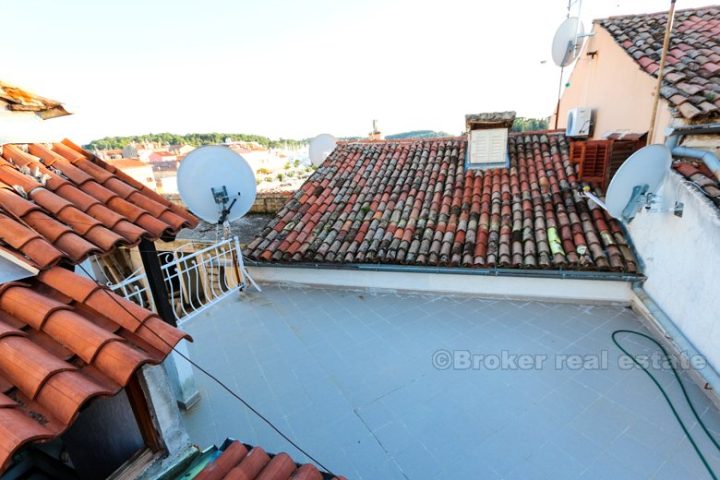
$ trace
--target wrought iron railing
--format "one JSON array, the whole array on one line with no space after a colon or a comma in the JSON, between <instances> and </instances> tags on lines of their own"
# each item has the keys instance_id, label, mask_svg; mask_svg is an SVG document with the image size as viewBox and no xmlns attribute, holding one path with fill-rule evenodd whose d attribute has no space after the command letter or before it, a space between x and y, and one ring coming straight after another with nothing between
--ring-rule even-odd
<instances>
[{"instance_id":1,"label":"wrought iron railing","mask_svg":"<svg viewBox=\"0 0 720 480\"><path fill-rule=\"evenodd\" d=\"M244 267L239 241L236 236L219 242L192 241L172 251L158 251L166 291L177 322L183 322L205 310L220 300L244 288L250 284L259 289ZM150 309L154 307L147 277L144 270L140 269L127 278L118 283L108 285L113 291L132 301Z\"/></svg>"}]
</instances>

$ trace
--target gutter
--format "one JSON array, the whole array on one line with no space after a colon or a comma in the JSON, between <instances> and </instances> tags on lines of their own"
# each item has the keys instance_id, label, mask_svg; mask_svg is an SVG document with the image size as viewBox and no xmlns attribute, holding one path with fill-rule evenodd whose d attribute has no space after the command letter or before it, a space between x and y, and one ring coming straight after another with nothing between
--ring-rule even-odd
<instances>
[{"instance_id":1,"label":"gutter","mask_svg":"<svg viewBox=\"0 0 720 480\"><path fill-rule=\"evenodd\" d=\"M486 269L458 267L442 267L403 265L369 264L327 264L305 263L273 263L261 262L245 259L245 266L264 268L287 268L325 270L372 271L381 272L420 273L466 275L494 277L517 277L555 279L591 280L610 281L642 282L647 278L643 275L620 272L578 271L550 270L511 269L503 268Z\"/></svg>"},{"instance_id":2,"label":"gutter","mask_svg":"<svg viewBox=\"0 0 720 480\"><path fill-rule=\"evenodd\" d=\"M694 134L703 134L720 133L720 124L711 124L709 125L695 127L673 128L668 133L665 145L670 149L673 156L678 157L691 158L703 161L714 175L719 182L720 180L720 157L709 151L700 149L681 146L679 145L684 136Z\"/></svg>"},{"instance_id":3,"label":"gutter","mask_svg":"<svg viewBox=\"0 0 720 480\"><path fill-rule=\"evenodd\" d=\"M692 367L688 373L693 373L697 375L696 381L699 380L704 391L710 390L714 393L711 398L717 403L720 402L720 376L713 366L708 362L706 358L685 336L672 320L662 309L647 293L639 283L634 283L632 289L642 305L647 311L646 317L651 321L658 330L665 344L669 344L671 351L677 356L684 357ZM700 369L696 368L693 359L702 358L705 362L704 368Z\"/></svg>"}]
</instances>

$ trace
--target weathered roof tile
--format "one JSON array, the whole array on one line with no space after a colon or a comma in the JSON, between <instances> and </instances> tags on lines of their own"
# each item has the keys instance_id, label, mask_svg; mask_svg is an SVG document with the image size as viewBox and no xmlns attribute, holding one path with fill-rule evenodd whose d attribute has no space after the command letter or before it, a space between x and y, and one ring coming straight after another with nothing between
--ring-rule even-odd
<instances>
[{"instance_id":1,"label":"weathered roof tile","mask_svg":"<svg viewBox=\"0 0 720 480\"><path fill-rule=\"evenodd\" d=\"M575 167L569 162L567 139L561 133L531 132L509 135L510 169L465 170L466 139L458 137L428 140L341 143L248 247L248 256L259 261L326 263L377 263L494 268L540 268L636 271L636 262L629 250L617 247L626 244L623 235L612 241L613 219L575 192L579 189ZM307 197L307 192L317 192L317 198Z\"/></svg>"},{"instance_id":2,"label":"weathered roof tile","mask_svg":"<svg viewBox=\"0 0 720 480\"><path fill-rule=\"evenodd\" d=\"M663 82L665 87L661 91L662 97L670 101L671 105L677 106L677 113L686 119L715 118L720 115L720 111L701 106L705 99L713 103L714 97L708 98L720 85L720 63L717 58L720 51L720 7L710 6L701 8L681 10L676 12L667 60L667 68ZM659 64L667 16L665 12L660 13L620 16L597 20L596 23L606 29L620 46L650 75L655 75L659 69ZM678 90L684 95L677 95Z\"/></svg>"}]
</instances>

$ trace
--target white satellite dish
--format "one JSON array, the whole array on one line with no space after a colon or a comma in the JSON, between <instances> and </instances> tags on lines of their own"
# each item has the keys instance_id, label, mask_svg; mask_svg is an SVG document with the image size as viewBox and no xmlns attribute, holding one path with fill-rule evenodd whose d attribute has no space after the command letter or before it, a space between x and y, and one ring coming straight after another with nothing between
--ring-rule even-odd
<instances>
[{"instance_id":1,"label":"white satellite dish","mask_svg":"<svg viewBox=\"0 0 720 480\"><path fill-rule=\"evenodd\" d=\"M309 146L309 155L312 165L318 166L324 162L324 161L336 147L337 140L333 135L327 134L320 134L312 139Z\"/></svg>"},{"instance_id":2,"label":"white satellite dish","mask_svg":"<svg viewBox=\"0 0 720 480\"><path fill-rule=\"evenodd\" d=\"M253 204L256 194L256 186L254 173L250 165L242 156L225 146L214 145L201 147L192 151L181 161L177 175L178 190L182 200L194 214L209 223L221 224L238 219L248 212Z\"/></svg>"},{"instance_id":3,"label":"white satellite dish","mask_svg":"<svg viewBox=\"0 0 720 480\"><path fill-rule=\"evenodd\" d=\"M622 164L613 177L607 191L605 201L607 211L616 219L629 223L643 206L649 209L658 200L657 193L667 176L671 167L672 157L670 150L666 146L657 144L647 146L637 151Z\"/></svg>"},{"instance_id":4,"label":"white satellite dish","mask_svg":"<svg viewBox=\"0 0 720 480\"><path fill-rule=\"evenodd\" d=\"M584 29L582 23L578 17L569 17L559 26L554 36L552 44L552 57L554 62L557 66L564 67L572 63L578 56L582 48L585 38Z\"/></svg>"}]
</instances>

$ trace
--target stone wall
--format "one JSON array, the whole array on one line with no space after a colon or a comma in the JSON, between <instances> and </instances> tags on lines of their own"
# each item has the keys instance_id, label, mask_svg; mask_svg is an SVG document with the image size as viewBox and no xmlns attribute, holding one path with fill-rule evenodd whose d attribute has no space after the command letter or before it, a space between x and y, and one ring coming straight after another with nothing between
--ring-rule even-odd
<instances>
[{"instance_id":1,"label":"stone wall","mask_svg":"<svg viewBox=\"0 0 720 480\"><path fill-rule=\"evenodd\" d=\"M275 213L281 209L288 199L295 193L291 191L279 191L277 192L262 192L258 193L255 201L250 210L251 213L261 213L270 214Z\"/></svg>"},{"instance_id":2,"label":"stone wall","mask_svg":"<svg viewBox=\"0 0 720 480\"><path fill-rule=\"evenodd\" d=\"M293 191L274 191L270 192L259 192L253 205L250 210L250 213L265 214L273 214L277 212L294 193ZM164 194L163 197L170 201L183 206L184 206L178 194Z\"/></svg>"}]
</instances>

